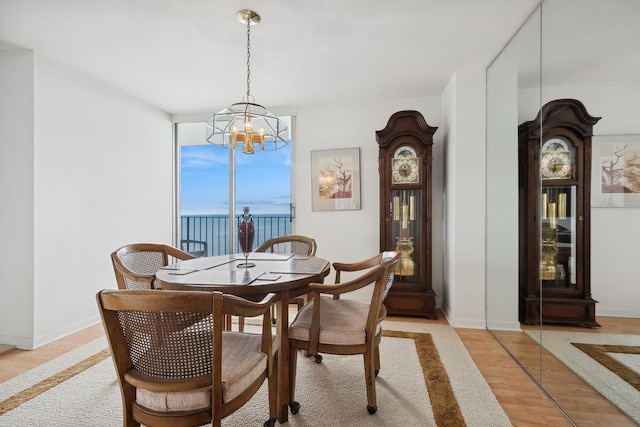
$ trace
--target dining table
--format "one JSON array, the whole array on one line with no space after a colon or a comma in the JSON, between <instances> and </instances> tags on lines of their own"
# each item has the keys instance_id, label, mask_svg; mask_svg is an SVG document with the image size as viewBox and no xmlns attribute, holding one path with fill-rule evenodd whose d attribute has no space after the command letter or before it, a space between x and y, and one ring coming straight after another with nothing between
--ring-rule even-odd
<instances>
[{"instance_id":1,"label":"dining table","mask_svg":"<svg viewBox=\"0 0 640 427\"><path fill-rule=\"evenodd\" d=\"M161 289L180 290L217 291L238 296L258 302L267 294L274 293L276 302L276 330L275 345L278 350L277 420L281 423L288 422L289 384L289 340L288 336L289 320L288 305L289 299L309 293L309 283L322 283L331 270L328 260L313 256L256 252L246 254L230 254L196 258L173 263L159 269L156 274L155 287Z\"/></svg>"}]
</instances>

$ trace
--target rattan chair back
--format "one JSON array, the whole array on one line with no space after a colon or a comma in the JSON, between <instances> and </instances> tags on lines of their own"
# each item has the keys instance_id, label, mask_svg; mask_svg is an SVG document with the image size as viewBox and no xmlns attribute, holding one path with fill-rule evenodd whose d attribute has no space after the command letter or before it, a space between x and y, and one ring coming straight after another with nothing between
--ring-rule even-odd
<instances>
[{"instance_id":1,"label":"rattan chair back","mask_svg":"<svg viewBox=\"0 0 640 427\"><path fill-rule=\"evenodd\" d=\"M158 269L178 260L186 260L194 258L192 255L168 245L151 243L137 243L124 246L113 252L111 257L117 283L119 289L150 289L154 288L153 282Z\"/></svg>"}]
</instances>

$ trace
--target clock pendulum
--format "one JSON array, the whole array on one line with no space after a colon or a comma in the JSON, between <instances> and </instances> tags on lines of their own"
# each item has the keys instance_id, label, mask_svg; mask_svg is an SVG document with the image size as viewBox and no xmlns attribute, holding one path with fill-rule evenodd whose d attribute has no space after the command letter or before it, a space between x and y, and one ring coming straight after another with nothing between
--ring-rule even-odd
<instances>
[{"instance_id":1,"label":"clock pendulum","mask_svg":"<svg viewBox=\"0 0 640 427\"><path fill-rule=\"evenodd\" d=\"M401 255L399 262L393 274L401 276L410 276L414 275L414 262L411 255L414 251L414 245L413 238L409 233L409 222L415 220L415 196L411 195L407 196L407 191L402 191L401 196L394 196L393 201L393 217L394 221L399 221L400 229L400 235L396 237L396 249Z\"/></svg>"}]
</instances>

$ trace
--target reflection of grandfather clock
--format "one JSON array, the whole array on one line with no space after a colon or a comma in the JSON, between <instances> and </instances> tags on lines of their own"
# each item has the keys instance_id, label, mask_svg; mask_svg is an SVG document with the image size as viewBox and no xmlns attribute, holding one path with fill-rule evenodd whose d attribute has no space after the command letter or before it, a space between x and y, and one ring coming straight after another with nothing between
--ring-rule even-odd
<instances>
[{"instance_id":1,"label":"reflection of grandfather clock","mask_svg":"<svg viewBox=\"0 0 640 427\"><path fill-rule=\"evenodd\" d=\"M540 322L577 324L590 327L599 326L595 319L595 300L591 297L590 280L590 218L591 140L593 127L601 118L589 116L582 102L572 99L559 99L545 104L534 120L523 123L519 126L520 217L519 223L520 265L520 320L527 324L535 324Z\"/></svg>"},{"instance_id":2,"label":"reflection of grandfather clock","mask_svg":"<svg viewBox=\"0 0 640 427\"><path fill-rule=\"evenodd\" d=\"M416 111L400 111L391 116L385 128L376 132L376 139L379 145L380 203L380 242L381 250L397 250L401 256L394 275L394 282L384 303L390 314L423 316L433 319L437 318L435 307L435 294L432 289L432 264L431 229L432 201L431 191L432 181L432 155L433 135L437 129L428 125L422 115Z\"/></svg>"}]
</instances>

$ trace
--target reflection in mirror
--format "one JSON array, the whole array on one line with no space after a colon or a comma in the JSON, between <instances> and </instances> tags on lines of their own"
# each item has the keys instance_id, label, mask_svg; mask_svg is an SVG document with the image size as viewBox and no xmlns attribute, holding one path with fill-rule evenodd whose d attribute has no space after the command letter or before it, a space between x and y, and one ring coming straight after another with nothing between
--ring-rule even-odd
<instances>
[{"instance_id":1,"label":"reflection in mirror","mask_svg":"<svg viewBox=\"0 0 640 427\"><path fill-rule=\"evenodd\" d=\"M592 297L596 300L596 321L602 327L591 329L544 324L541 337L542 348L563 361L581 378L575 381L559 376L554 369L555 359L542 364L542 385L576 423L582 426L594 419L605 425L640 425L640 392L628 383L634 379L616 373L622 368L597 361L594 348L560 344L565 341L586 346L595 343L606 345L629 344L630 352L640 344L640 298L634 266L638 261L637 243L640 236L637 208L596 207L592 203L590 230L590 277ZM590 161L600 157L598 135L640 134L640 45L640 27L637 22L640 11L640 2L625 0L544 0L542 11L541 105L555 99L571 98L580 100L591 115L602 118L593 126L592 155ZM607 399L597 399L588 394L581 398L583 405L577 405L575 391L582 386L582 379ZM590 196L598 191L603 181L600 164L591 177ZM623 356L619 353L605 353L615 358ZM637 362L634 380L638 381ZM581 409L586 404L590 411ZM627 362L620 362L623 368ZM621 412L634 421L625 418Z\"/></svg>"},{"instance_id":2,"label":"reflection in mirror","mask_svg":"<svg viewBox=\"0 0 640 427\"><path fill-rule=\"evenodd\" d=\"M640 13L640 2L627 0L544 0L539 11L533 14L518 34L487 71L487 327L573 421L578 426L603 425L640 425L640 392L629 383L638 379L638 353L640 345L640 289L637 285L638 243L640 239L639 206L615 207L601 203L602 197L592 197L602 193L602 162L607 160L607 144L640 144L640 25L636 24ZM518 321L517 287L518 279L518 261L513 254L517 252L517 179L517 125L534 118L543 105L554 99L578 99L592 116L603 118L593 127L591 188L590 269L591 294L596 301L596 321L602 327L590 328L549 323L533 326L521 325ZM640 179L637 170L629 166L626 172L619 171L628 180ZM542 343L535 351L529 343ZM506 72L510 65L514 74ZM504 171L502 177L495 170ZM598 358L605 353L609 358ZM539 29L538 35L531 28Z\"/></svg>"}]
</instances>

